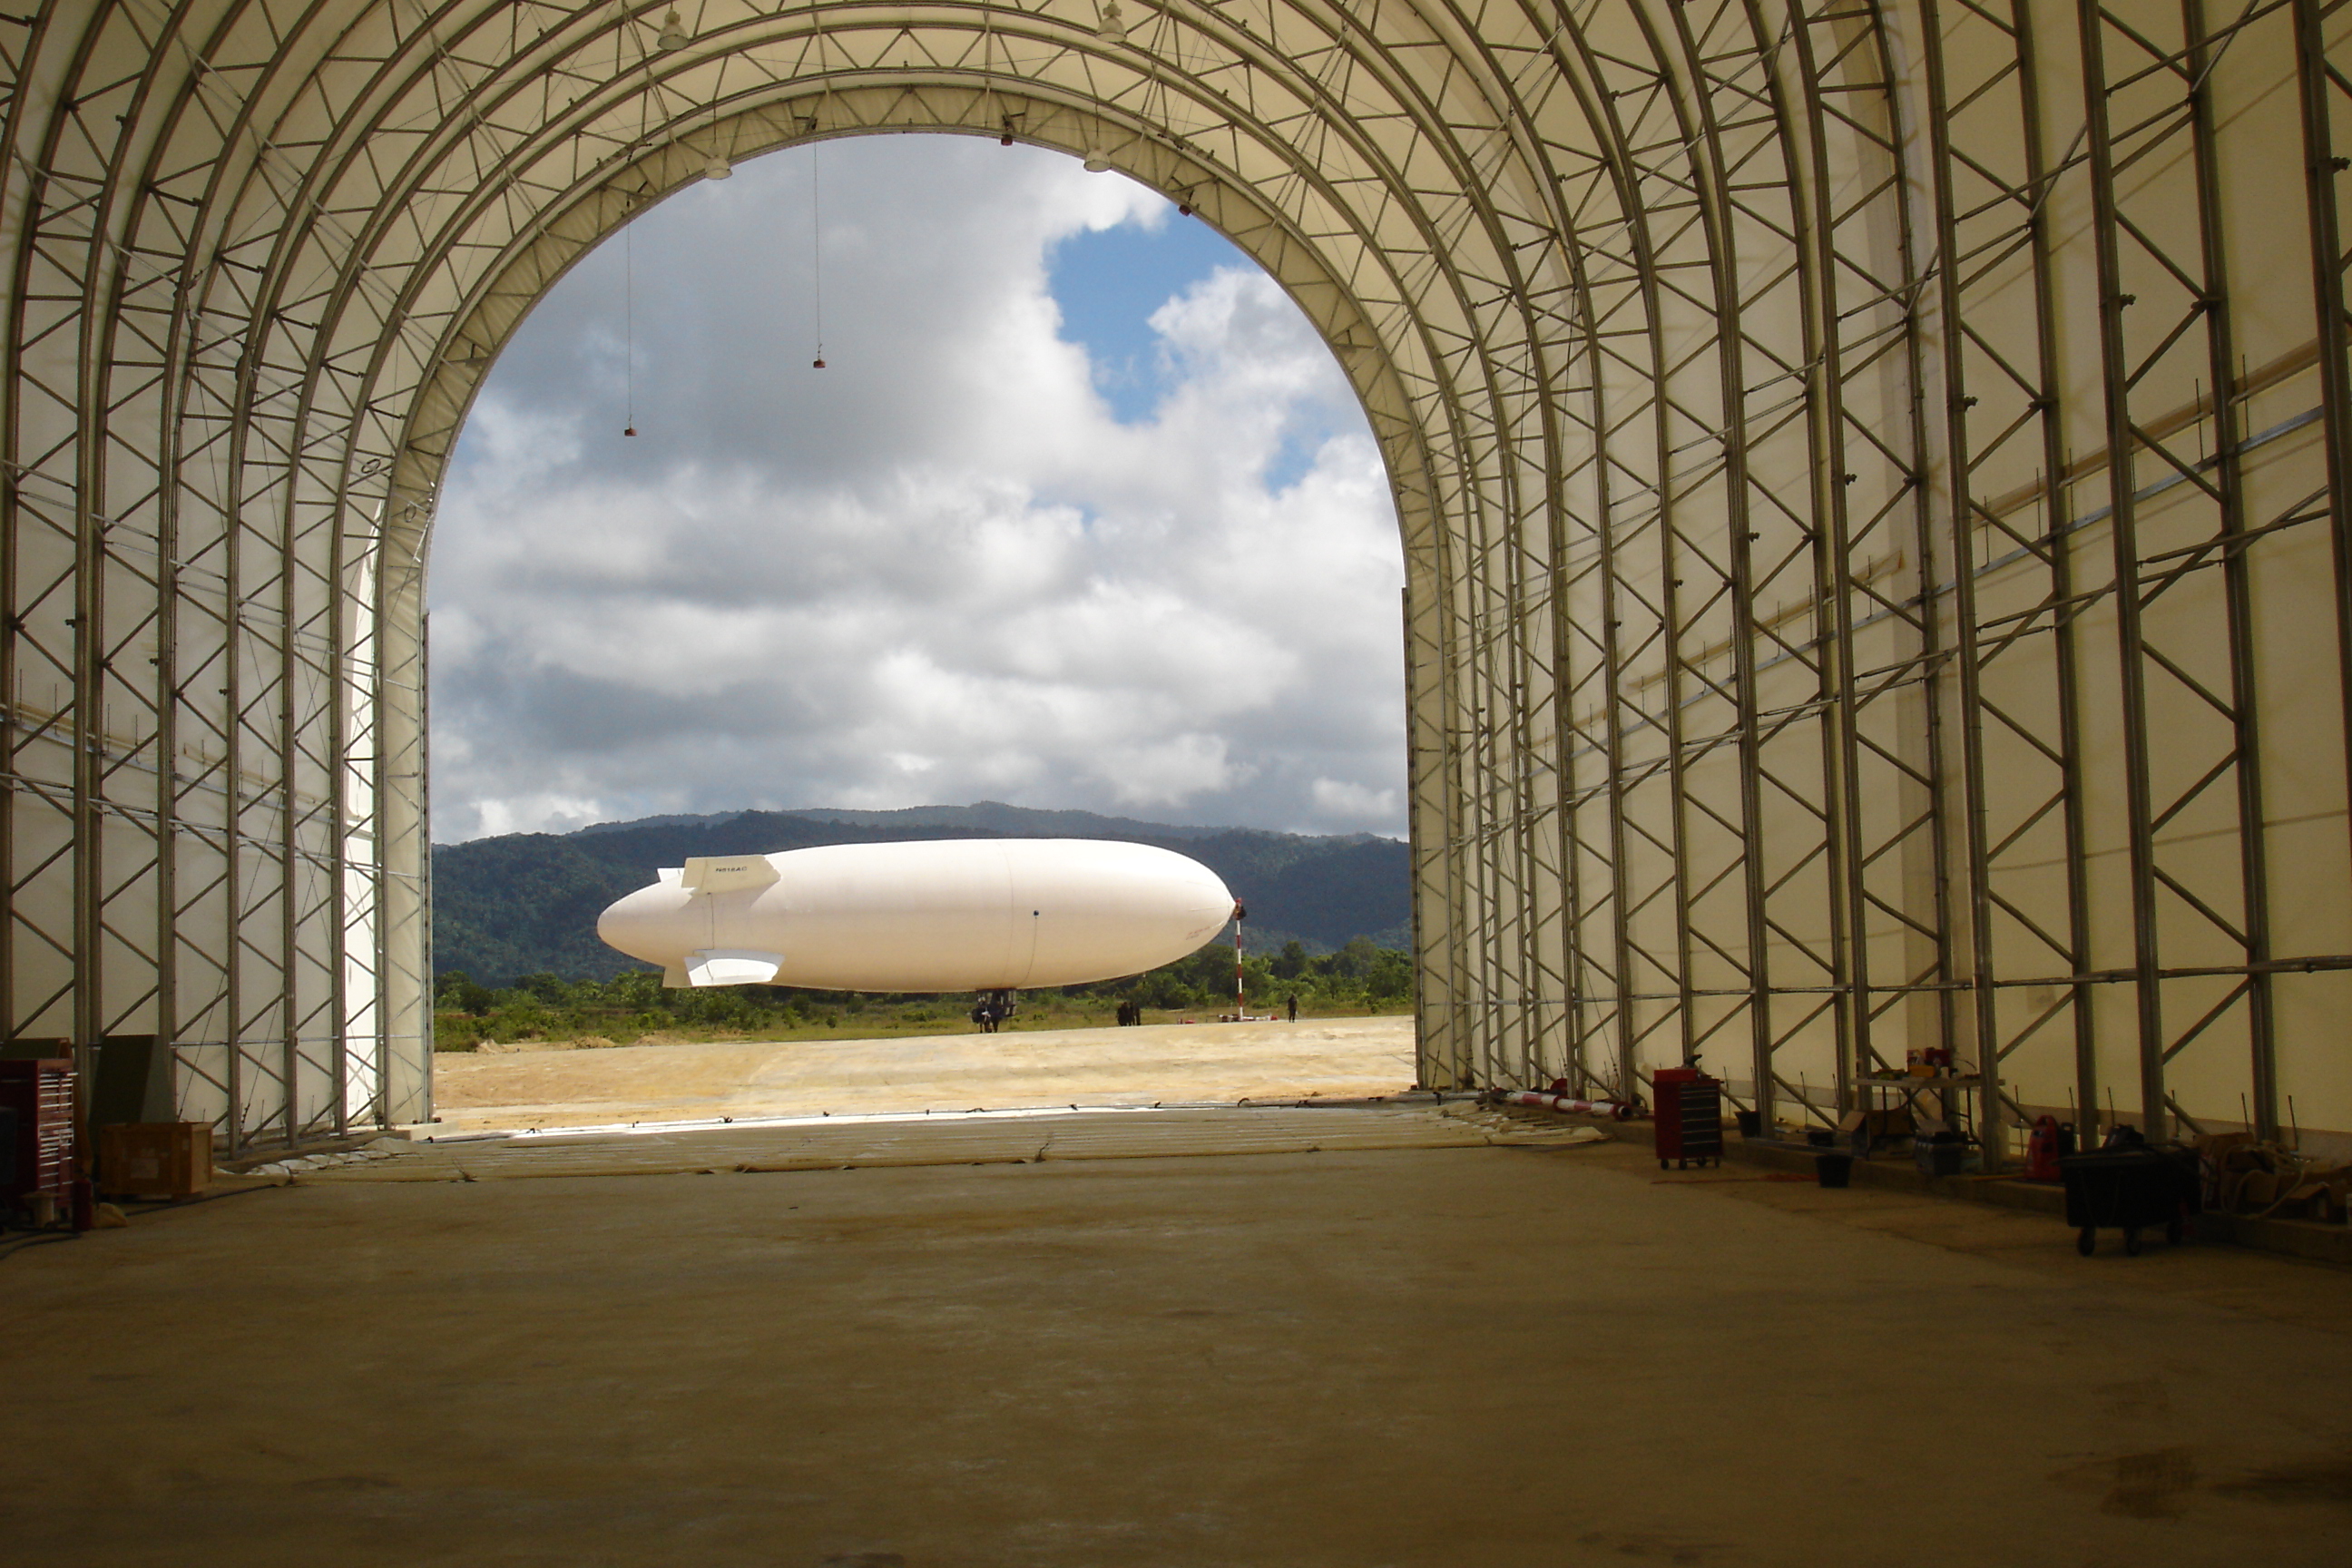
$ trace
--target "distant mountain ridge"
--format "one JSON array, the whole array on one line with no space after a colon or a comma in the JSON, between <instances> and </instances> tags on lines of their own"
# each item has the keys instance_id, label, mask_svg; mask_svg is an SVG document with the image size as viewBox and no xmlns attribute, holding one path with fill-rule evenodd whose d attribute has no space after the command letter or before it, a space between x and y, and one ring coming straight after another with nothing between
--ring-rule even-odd
<instances>
[{"instance_id":1,"label":"distant mountain ridge","mask_svg":"<svg viewBox=\"0 0 2352 1568\"><path fill-rule=\"evenodd\" d=\"M1218 872L1249 911L1247 941L1255 949L1296 939L1316 952L1333 951L1359 936L1392 948L1408 944L1411 866L1405 843L1371 835L1306 836L1255 829L1158 824L1080 811L1039 810L982 801L969 806L927 806L882 811L818 808L664 816L593 826L562 835L509 835L433 847L434 953L436 973L463 972L482 984L504 986L524 973L554 973L568 979L602 978L642 966L602 944L593 934L596 916L608 903L690 857L768 853L826 844L1021 837L1112 838L1160 845L1190 856Z\"/></svg>"},{"instance_id":2,"label":"distant mountain ridge","mask_svg":"<svg viewBox=\"0 0 2352 1568\"><path fill-rule=\"evenodd\" d=\"M1256 830L1154 823L1082 811L1026 808L984 800L969 806L933 805L876 810L823 807L785 808L776 813L750 812L656 816L625 823L597 824L575 830L575 836L670 826L718 826L748 815L779 815L853 826L971 829L990 836L1184 839ZM1336 836L1273 835L1276 837L1318 837L1356 841L1374 839L1374 835Z\"/></svg>"}]
</instances>

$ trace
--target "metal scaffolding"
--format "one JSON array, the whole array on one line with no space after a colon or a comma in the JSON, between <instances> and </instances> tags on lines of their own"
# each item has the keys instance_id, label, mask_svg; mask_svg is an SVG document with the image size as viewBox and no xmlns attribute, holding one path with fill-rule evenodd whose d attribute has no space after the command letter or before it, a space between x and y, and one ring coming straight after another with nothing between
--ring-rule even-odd
<instances>
[{"instance_id":1,"label":"metal scaffolding","mask_svg":"<svg viewBox=\"0 0 2352 1568\"><path fill-rule=\"evenodd\" d=\"M1391 470L1403 536L1416 956L1423 1080L1639 1091L1652 1068L1701 1058L1768 1113L1832 1118L1924 1047L1950 1046L1990 1151L2043 1110L2183 1127L2352 1127L2352 1087L2331 1022L2352 999L2352 376L2339 205L2351 23L2342 1L2076 0L1581 0L1581 4L1174 0L1118 22L1092 1L680 0L35 0L0 23L7 297L0 412L0 976L9 1043L153 1033L174 1047L182 1107L247 1147L419 1119L431 1102L423 569L442 469L489 361L575 258L709 164L820 137L913 131L992 134L1101 159L1179 200L1259 259L1319 327L1362 397Z\"/></svg>"}]
</instances>

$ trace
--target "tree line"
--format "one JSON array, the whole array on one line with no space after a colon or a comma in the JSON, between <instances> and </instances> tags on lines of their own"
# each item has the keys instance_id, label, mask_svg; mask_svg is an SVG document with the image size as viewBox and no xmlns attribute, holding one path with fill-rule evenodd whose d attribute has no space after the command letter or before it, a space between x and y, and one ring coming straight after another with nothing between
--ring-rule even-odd
<instances>
[{"instance_id":1,"label":"tree line","mask_svg":"<svg viewBox=\"0 0 2352 1568\"><path fill-rule=\"evenodd\" d=\"M968 1027L969 996L863 994L754 985L670 990L656 971L637 969L602 978L568 979L552 973L533 973L499 988L479 984L460 970L446 971L436 979L436 1049L467 1051L485 1042L581 1041L607 1044L873 1037L956 1032ZM1251 1015L1280 1014L1295 994L1301 1017L1353 1016L1406 1012L1412 994L1410 954L1359 936L1328 955L1314 955L1297 940L1244 960L1242 982ZM1013 1030L1110 1025L1122 1001L1139 1005L1145 1024L1213 1018L1232 1010L1235 996L1232 948L1215 943L1141 976L1023 993Z\"/></svg>"}]
</instances>

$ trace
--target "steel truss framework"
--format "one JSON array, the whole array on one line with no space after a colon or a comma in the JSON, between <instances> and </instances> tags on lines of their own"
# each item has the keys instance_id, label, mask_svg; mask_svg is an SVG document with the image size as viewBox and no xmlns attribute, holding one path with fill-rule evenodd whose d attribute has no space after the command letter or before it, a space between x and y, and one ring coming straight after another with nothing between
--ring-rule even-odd
<instances>
[{"instance_id":1,"label":"steel truss framework","mask_svg":"<svg viewBox=\"0 0 2352 1568\"><path fill-rule=\"evenodd\" d=\"M1927 1045L1975 1063L1981 1127L2073 1102L2164 1123L2352 1126L2352 1081L2334 1037L2352 968L2352 396L2340 200L2352 89L2345 0L1174 0L1111 23L1093 1L682 0L666 41L667 0L28 0L0 24L6 161L0 773L0 976L10 1040L157 1033L176 1047L183 1106L247 1146L422 1117L430 1103L422 569L441 469L490 357L573 258L707 164L809 139L900 130L992 133L1106 159L1229 233L1299 300L1359 387L1391 468L1403 531L1421 1056L1431 1084L1576 1083L1631 1093L1655 1065L1703 1058L1767 1111L1825 1117Z\"/></svg>"}]
</instances>

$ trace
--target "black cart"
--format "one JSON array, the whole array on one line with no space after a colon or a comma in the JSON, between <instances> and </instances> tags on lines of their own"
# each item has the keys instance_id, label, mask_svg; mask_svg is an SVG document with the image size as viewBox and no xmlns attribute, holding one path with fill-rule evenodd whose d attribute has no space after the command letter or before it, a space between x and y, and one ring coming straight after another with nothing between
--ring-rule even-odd
<instances>
[{"instance_id":1,"label":"black cart","mask_svg":"<svg viewBox=\"0 0 2352 1568\"><path fill-rule=\"evenodd\" d=\"M2121 1228L2126 1254L2136 1256L2141 1251L2141 1231L2162 1228L2168 1241L2177 1244L2184 1238L2187 1218L2198 1211L2201 1187L2194 1152L2139 1146L2113 1148L2061 1158L2060 1166L2065 1194L2067 1224L2078 1231L2078 1252L2088 1257L2095 1251L2099 1228Z\"/></svg>"}]
</instances>

